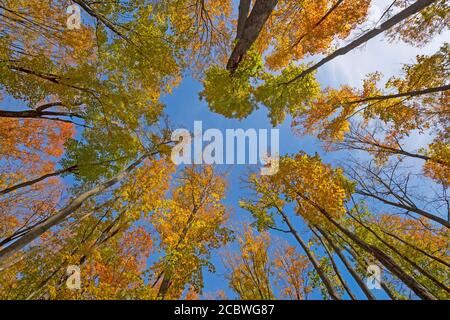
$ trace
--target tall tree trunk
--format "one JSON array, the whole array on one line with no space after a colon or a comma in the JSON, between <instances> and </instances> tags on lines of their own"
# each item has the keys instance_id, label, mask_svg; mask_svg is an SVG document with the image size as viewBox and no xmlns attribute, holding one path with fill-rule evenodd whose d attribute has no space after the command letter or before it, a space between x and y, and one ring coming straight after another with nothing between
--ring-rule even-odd
<instances>
[{"instance_id":1,"label":"tall tree trunk","mask_svg":"<svg viewBox=\"0 0 450 320\"><path fill-rule=\"evenodd\" d=\"M352 300L357 300L356 297L351 290L344 279L343 278L339 269L335 261L332 253L329 249L328 247L320 236L314 229L315 228L311 227L311 230L321 243L330 260L333 269L342 285L349 296Z\"/></svg>"},{"instance_id":2,"label":"tall tree trunk","mask_svg":"<svg viewBox=\"0 0 450 320\"><path fill-rule=\"evenodd\" d=\"M438 300L428 289L418 282L411 276L402 270L402 269L394 260L381 250L376 247L372 245L368 244L353 233L341 226L338 222L334 220L328 212L313 202L309 200L309 202L315 206L323 215L345 235L361 247L362 249L371 254L378 260L391 272L399 278L406 285L419 297L423 299L432 300Z\"/></svg>"},{"instance_id":3,"label":"tall tree trunk","mask_svg":"<svg viewBox=\"0 0 450 320\"><path fill-rule=\"evenodd\" d=\"M24 67L12 64L6 66L11 70L19 72L33 76L43 80L48 81L54 84L61 85L70 88L75 89L79 91L87 93L98 99L95 91L90 88L81 87L76 85L64 82L66 80L70 80L70 78L64 77L50 73L43 72L34 70ZM36 111L43 111L38 109L37 107ZM78 117L82 117L78 115Z\"/></svg>"},{"instance_id":4,"label":"tall tree trunk","mask_svg":"<svg viewBox=\"0 0 450 320\"><path fill-rule=\"evenodd\" d=\"M448 268L450 268L450 264L442 259L434 256L422 249L416 246L393 234L382 229L381 230L382 232L387 235L397 240L411 248L423 254L433 260L440 263Z\"/></svg>"},{"instance_id":5,"label":"tall tree trunk","mask_svg":"<svg viewBox=\"0 0 450 320\"><path fill-rule=\"evenodd\" d=\"M396 276L418 296L423 299L432 300L437 300L437 298L424 286L403 270L391 257L375 246L367 243L361 239L355 234L343 227L322 207L305 195L299 192L288 181L283 180L288 188L292 190L299 198L309 203L314 207L328 220L344 234L368 253L371 254L393 274ZM429 277L428 273L409 259L403 255L402 255L394 248L379 238L377 234L372 231L377 238L388 246L392 250L418 270L428 277L429 279L433 280L433 277ZM357 221L362 224L358 219Z\"/></svg>"},{"instance_id":6,"label":"tall tree trunk","mask_svg":"<svg viewBox=\"0 0 450 320\"><path fill-rule=\"evenodd\" d=\"M413 4L406 8L383 23L378 27L368 32L357 39L353 41L349 44L337 50L328 56L324 58L292 79L284 83L285 85L290 84L303 77L311 73L323 65L340 56L344 55L375 37L399 23L419 12L423 9L437 1L435 0L418 0Z\"/></svg>"},{"instance_id":7,"label":"tall tree trunk","mask_svg":"<svg viewBox=\"0 0 450 320\"><path fill-rule=\"evenodd\" d=\"M164 300L167 293L169 289L171 281L171 277L170 274L166 273L165 272L160 286L158 291L157 298L163 300Z\"/></svg>"},{"instance_id":8,"label":"tall tree trunk","mask_svg":"<svg viewBox=\"0 0 450 320\"><path fill-rule=\"evenodd\" d=\"M67 206L41 223L36 225L10 245L0 251L0 264L5 262L9 257L13 255L54 226L60 223L79 208L88 199L103 192L122 180L126 177L139 165L143 162L143 160L149 156L156 155L159 151L146 154L140 157L125 169L114 177L79 195Z\"/></svg>"},{"instance_id":9,"label":"tall tree trunk","mask_svg":"<svg viewBox=\"0 0 450 320\"><path fill-rule=\"evenodd\" d=\"M339 257L349 272L357 283L368 299L369 300L376 300L376 298L368 288L363 280L350 264L350 263L345 257L339 248L335 245L333 241L326 232L319 227L316 227L318 230L324 237Z\"/></svg>"},{"instance_id":10,"label":"tall tree trunk","mask_svg":"<svg viewBox=\"0 0 450 320\"><path fill-rule=\"evenodd\" d=\"M257 39L263 27L270 16L278 1L279 0L256 0L255 4L250 14L245 22L244 28L238 41L232 53L229 58L227 65L227 70L234 71L236 70L243 57Z\"/></svg>"},{"instance_id":11,"label":"tall tree trunk","mask_svg":"<svg viewBox=\"0 0 450 320\"><path fill-rule=\"evenodd\" d=\"M354 259L358 264L362 266L363 266L366 270L369 265L369 264L364 258L362 262L361 259L358 255L357 255L355 251L347 247L344 247L344 248ZM381 280L380 283L380 284L382 288L392 301L393 300L397 300L397 299L394 294L391 290L386 284L385 282ZM348 242L344 239L339 236L342 240L348 244Z\"/></svg>"},{"instance_id":12,"label":"tall tree trunk","mask_svg":"<svg viewBox=\"0 0 450 320\"><path fill-rule=\"evenodd\" d=\"M289 229L308 257L312 264L315 270L318 274L321 280L325 286L329 295L330 295L332 299L337 300L341 300L339 295L334 288L332 284L323 270L320 265L313 252L310 251L307 245L300 236L294 228L286 214L277 206L276 207L277 211L279 212Z\"/></svg>"},{"instance_id":13,"label":"tall tree trunk","mask_svg":"<svg viewBox=\"0 0 450 320\"><path fill-rule=\"evenodd\" d=\"M25 300L30 300L35 297L38 299L46 299L50 296L48 291L37 297L35 296L43 290L45 285L63 268L67 266L69 259L65 258L63 262L59 264L58 268L53 271L48 277L41 281L37 289L27 296ZM75 249L70 252L70 257L73 257L80 249L82 244L83 244L90 238L97 228L101 221L107 214L112 212L108 210L97 222L95 226L92 228L88 234L83 236L83 238ZM97 247L101 244L107 241L113 237L109 237L103 240L102 239L105 231L104 229L99 238L97 238L93 245L90 246L89 251ZM63 275L59 280L57 285L55 285L55 288L60 289L67 279L69 275ZM81 267L86 261L88 257L88 253L84 253L81 257L76 264ZM117 222L117 219L113 222L113 223ZM120 213L123 214L123 211Z\"/></svg>"},{"instance_id":14,"label":"tall tree trunk","mask_svg":"<svg viewBox=\"0 0 450 320\"><path fill-rule=\"evenodd\" d=\"M250 12L251 0L240 0L239 8L239 12L237 25L236 40L240 40L242 36L244 31L246 21Z\"/></svg>"},{"instance_id":15,"label":"tall tree trunk","mask_svg":"<svg viewBox=\"0 0 450 320\"><path fill-rule=\"evenodd\" d=\"M389 243L383 239L374 231L369 227L364 224L355 217L349 213L347 214L350 216L356 221L364 228L374 235L377 239L378 240L395 253L404 260L409 263L412 267L416 269L433 282L439 287L443 290L449 292L450 294L450 289L438 280L432 275L408 257L403 254L394 246Z\"/></svg>"}]
</instances>

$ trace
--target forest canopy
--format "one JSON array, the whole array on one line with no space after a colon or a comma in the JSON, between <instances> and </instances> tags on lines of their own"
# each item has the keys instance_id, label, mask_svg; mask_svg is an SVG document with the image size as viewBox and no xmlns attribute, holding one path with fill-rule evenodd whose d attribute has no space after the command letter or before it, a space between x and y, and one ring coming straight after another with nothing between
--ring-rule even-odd
<instances>
[{"instance_id":1,"label":"forest canopy","mask_svg":"<svg viewBox=\"0 0 450 320\"><path fill-rule=\"evenodd\" d=\"M0 299L244 299L317 299L350 300L405 299L450 300L450 43L450 3L446 0L133 0L102 1L82 0L0 0ZM261 175L259 167L212 164L175 165L171 156L177 142L172 137L181 120L194 118L211 127L234 128L235 124L258 129L285 128L280 136L281 144L289 140L289 147L282 147L275 174ZM383 52L376 64L364 54L383 43L415 53L382 71L372 67L389 60L390 52ZM333 81L329 70L350 56L355 58L347 72L355 74L362 60L372 71L354 81ZM77 271L82 278L77 289L69 284ZM374 282L374 271L379 270L380 278Z\"/></svg>"}]
</instances>

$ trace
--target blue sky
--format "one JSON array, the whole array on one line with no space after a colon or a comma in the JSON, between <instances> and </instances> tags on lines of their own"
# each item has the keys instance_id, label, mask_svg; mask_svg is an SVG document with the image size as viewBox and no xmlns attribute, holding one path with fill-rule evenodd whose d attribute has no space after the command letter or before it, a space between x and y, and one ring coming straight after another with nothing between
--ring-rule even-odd
<instances>
[{"instance_id":1,"label":"blue sky","mask_svg":"<svg viewBox=\"0 0 450 320\"><path fill-rule=\"evenodd\" d=\"M347 84L353 86L360 86L364 77L371 72L380 71L385 75L385 80L393 75L399 74L403 64L413 63L417 54L431 54L438 50L444 41L450 39L450 31L438 37L431 43L423 48L417 48L401 43L390 43L382 36L377 37L365 45L342 57L338 58L318 70L317 77L323 89L328 86L338 87L342 84ZM202 121L204 131L210 128L220 129L225 137L225 130L241 128L268 129L272 128L267 116L267 111L263 106L244 120L229 119L209 111L207 104L198 98L198 94L202 89L202 84L187 76L171 95L164 97L163 101L167 106L165 110L175 128L183 127L193 131L194 121ZM328 153L323 151L318 141L312 137L300 137L292 132L290 126L291 119L287 118L283 124L277 127L280 131L280 154L296 153L302 150L310 154L319 153L324 162L338 164L339 160L345 159L346 155L341 152ZM252 222L251 215L238 207L238 202L245 194L241 180L250 169L243 165L235 165L229 166L223 165L224 169L228 171L229 188L225 202L231 210L231 225L237 228L241 227L244 222ZM217 272L212 274L205 270L204 276L205 282L204 293L213 293L220 289L225 291L229 297L235 297L229 289L224 277L224 271L219 254L215 253L213 257L213 262L217 268ZM376 0L370 10L370 21L377 21L391 1ZM345 271L345 267L338 262L339 267L350 284L351 288L361 300L366 298ZM297 227L301 230L306 231L303 225L296 220ZM413 139L413 146L423 137L419 136ZM374 293L380 297L387 297L379 290ZM310 298L321 298L316 291ZM290 238L282 235L285 240ZM311 60L318 60L318 56ZM295 242L289 241L294 246ZM258 169L253 166L252 170Z\"/></svg>"}]
</instances>

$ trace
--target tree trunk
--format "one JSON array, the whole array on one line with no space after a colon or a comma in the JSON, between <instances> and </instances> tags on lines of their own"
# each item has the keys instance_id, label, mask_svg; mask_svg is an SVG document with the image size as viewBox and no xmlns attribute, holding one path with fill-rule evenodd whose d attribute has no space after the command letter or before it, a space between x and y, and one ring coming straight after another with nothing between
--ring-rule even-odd
<instances>
[{"instance_id":1,"label":"tree trunk","mask_svg":"<svg viewBox=\"0 0 450 320\"><path fill-rule=\"evenodd\" d=\"M432 300L437 300L437 298L425 287L421 284L417 282L414 278L402 270L400 266L390 257L382 251L376 247L372 245L366 243L353 233L344 228L338 223L322 208L314 204L313 204L324 216L344 234L357 244L363 249L367 252L371 254L378 260L391 272L395 275L413 291L419 297L423 299Z\"/></svg>"},{"instance_id":2,"label":"tree trunk","mask_svg":"<svg viewBox=\"0 0 450 320\"><path fill-rule=\"evenodd\" d=\"M345 281L342 276L336 264L331 251L329 249L318 233L311 227L311 230L321 243L330 260L333 269L342 285L349 296L352 300L357 300L356 297L350 289Z\"/></svg>"},{"instance_id":3,"label":"tree trunk","mask_svg":"<svg viewBox=\"0 0 450 320\"><path fill-rule=\"evenodd\" d=\"M382 232L387 235L397 240L411 248L423 254L433 260L440 263L448 268L450 268L450 264L445 261L444 260L434 256L416 246L393 234L382 229L381 230Z\"/></svg>"},{"instance_id":4,"label":"tree trunk","mask_svg":"<svg viewBox=\"0 0 450 320\"><path fill-rule=\"evenodd\" d=\"M386 152L392 154L396 154L403 155L409 157L437 163L446 166L450 166L450 160L445 161L420 154L409 152L401 148L397 148L387 145L385 145L378 141L372 136L369 138L357 132L354 131L347 134L344 141L340 143L343 147L351 149L363 150L368 152L372 151L370 147L381 149ZM366 145L367 149L362 146L359 145Z\"/></svg>"},{"instance_id":5,"label":"tree trunk","mask_svg":"<svg viewBox=\"0 0 450 320\"><path fill-rule=\"evenodd\" d=\"M349 248L345 247L344 249L354 258L356 262L362 266L367 269L367 268L369 264L364 258L364 261L361 261L360 257L358 257L355 251ZM380 284L382 288L385 292L391 299L392 300L397 300L397 299L394 294L391 290L386 284L385 282L381 280ZM343 241L347 242L344 240L343 240Z\"/></svg>"},{"instance_id":6,"label":"tree trunk","mask_svg":"<svg viewBox=\"0 0 450 320\"><path fill-rule=\"evenodd\" d=\"M369 300L376 300L375 296L372 293L368 288L363 280L350 264L350 263L345 257L341 251L333 242L325 231L318 227L316 227L320 233L324 236L327 241L332 247L343 263L349 272L358 284L368 299Z\"/></svg>"},{"instance_id":7,"label":"tree trunk","mask_svg":"<svg viewBox=\"0 0 450 320\"><path fill-rule=\"evenodd\" d=\"M437 300L437 298L424 286L418 282L401 268L394 260L381 250L375 246L367 243L361 239L356 235L343 227L336 221L332 217L328 212L309 198L298 191L290 185L288 181L283 180L290 189L301 199L308 202L314 207L328 220L344 234L368 253L371 254L393 274L396 276L418 296L423 299L432 300ZM433 280L424 270L402 254L401 257L430 279ZM384 242L373 232L375 236L392 250L398 254L400 253Z\"/></svg>"},{"instance_id":8,"label":"tree trunk","mask_svg":"<svg viewBox=\"0 0 450 320\"><path fill-rule=\"evenodd\" d=\"M243 57L257 39L264 25L270 16L278 1L279 0L256 0L255 4L250 14L246 20L241 36L238 41L231 55L227 64L227 70L234 71L236 70Z\"/></svg>"},{"instance_id":9,"label":"tree trunk","mask_svg":"<svg viewBox=\"0 0 450 320\"><path fill-rule=\"evenodd\" d=\"M157 154L159 152L152 152L154 153L144 155L130 165L124 170L111 179L102 183L88 191L83 193L77 197L67 206L41 223L33 227L26 233L10 245L0 251L0 263L2 263L8 258L13 255L54 226L60 223L79 208L88 199L103 192L122 180L146 158L149 156Z\"/></svg>"},{"instance_id":10,"label":"tree trunk","mask_svg":"<svg viewBox=\"0 0 450 320\"><path fill-rule=\"evenodd\" d=\"M392 245L383 239L374 231L369 227L364 224L349 213L348 213L351 217L372 234L382 243L399 256L404 260L409 263L412 267L416 269L442 289L450 293L450 289L438 280L432 275L408 257L403 254Z\"/></svg>"},{"instance_id":11,"label":"tree trunk","mask_svg":"<svg viewBox=\"0 0 450 320\"><path fill-rule=\"evenodd\" d=\"M171 278L171 276L165 273L163 277L163 279L159 288L157 298L163 300L164 300L170 286Z\"/></svg>"},{"instance_id":12,"label":"tree trunk","mask_svg":"<svg viewBox=\"0 0 450 320\"><path fill-rule=\"evenodd\" d=\"M238 18L237 27L236 40L240 40L242 36L244 31L245 23L248 17L249 11L250 13L251 0L240 0L239 9L239 14Z\"/></svg>"},{"instance_id":13,"label":"tree trunk","mask_svg":"<svg viewBox=\"0 0 450 320\"><path fill-rule=\"evenodd\" d=\"M197 213L200 208L193 202L194 207L190 214L186 223L182 230L179 238L173 250L177 250L182 243L186 238L187 234L191 228L194 221ZM164 300L167 293L170 287L171 283L172 276L171 275L172 271L168 270L162 271L163 279L160 286L158 291L157 298L161 300Z\"/></svg>"},{"instance_id":14,"label":"tree trunk","mask_svg":"<svg viewBox=\"0 0 450 320\"><path fill-rule=\"evenodd\" d=\"M341 300L340 296L336 291L328 278L320 266L319 262L314 255L309 249L306 243L302 239L292 225L289 219L285 213L278 207L276 207L277 211L281 214L283 219L286 223L289 229L308 257L317 273L324 284L328 292L332 299L337 300Z\"/></svg>"},{"instance_id":15,"label":"tree trunk","mask_svg":"<svg viewBox=\"0 0 450 320\"><path fill-rule=\"evenodd\" d=\"M301 73L297 76L290 80L284 83L285 85L290 84L303 77L311 73L316 70L323 65L334 59L339 56L344 55L375 37L399 23L419 12L423 9L437 1L435 0L418 0L413 4L406 8L383 23L378 27L368 32L360 37L349 44L337 50L331 54Z\"/></svg>"}]
</instances>

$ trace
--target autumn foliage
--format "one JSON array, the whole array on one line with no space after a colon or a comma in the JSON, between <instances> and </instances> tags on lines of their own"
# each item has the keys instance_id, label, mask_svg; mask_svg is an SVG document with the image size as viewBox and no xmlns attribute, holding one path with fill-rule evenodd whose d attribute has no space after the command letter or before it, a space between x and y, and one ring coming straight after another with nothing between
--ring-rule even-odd
<instances>
[{"instance_id":1,"label":"autumn foliage","mask_svg":"<svg viewBox=\"0 0 450 320\"><path fill-rule=\"evenodd\" d=\"M263 0L68 1L0 0L0 299L205 299L372 299L449 299L450 157L450 45L441 39L448 34L450 13L447 0L392 1L380 10L373 10L377 4L369 0ZM279 157L279 170L271 175L262 175L252 167L236 179L233 169L212 165L176 165L171 161L173 122L165 113L167 97L179 95L178 86L190 81L201 88L194 93L219 124L229 119L246 120L258 110L263 112L269 128L290 124L295 145ZM339 56L364 51L366 42L376 43L375 37L418 49L434 47L401 64L390 76L374 70L355 84L333 82L322 75L322 65L334 63ZM78 29L67 28L67 6L79 7L83 21ZM81 286L75 290L71 287L73 265L81 270ZM370 288L373 267L382 273L377 291ZM300 149L304 138L313 142L316 153ZM190 109L178 108L177 113L191 113Z\"/></svg>"}]
</instances>

